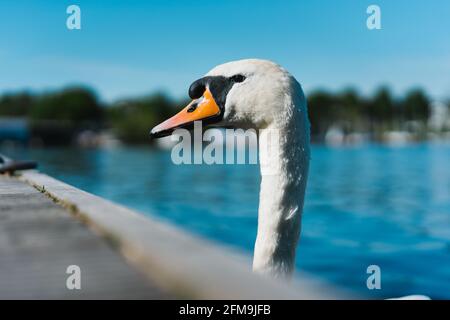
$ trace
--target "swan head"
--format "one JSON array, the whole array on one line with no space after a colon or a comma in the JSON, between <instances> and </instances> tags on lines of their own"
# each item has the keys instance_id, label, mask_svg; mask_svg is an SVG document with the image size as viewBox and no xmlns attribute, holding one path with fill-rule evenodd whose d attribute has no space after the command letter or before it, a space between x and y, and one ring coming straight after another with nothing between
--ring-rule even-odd
<instances>
[{"instance_id":1,"label":"swan head","mask_svg":"<svg viewBox=\"0 0 450 320\"><path fill-rule=\"evenodd\" d=\"M289 113L289 110L283 110L285 99L292 99L292 93L297 92L303 94L299 85L291 75L284 69L271 61L255 59L245 59L226 63L215 67L203 77L195 81L190 85L189 94L192 100L187 106L174 116L151 129L151 136L155 138L169 135L177 128L192 128L194 121L202 121L203 126L251 128L259 129L267 126L276 119Z\"/></svg>"},{"instance_id":2,"label":"swan head","mask_svg":"<svg viewBox=\"0 0 450 320\"><path fill-rule=\"evenodd\" d=\"M300 232L300 222L309 162L309 124L306 111L306 102L300 84L284 69L275 63L264 60L249 59L225 63L214 68L203 77L193 82L189 89L189 95L193 100L177 114L153 128L150 133L152 137L170 136L175 129L193 127L196 121L201 121L203 126L231 127L261 130L265 138L258 141L260 147L261 180L260 203L258 214L258 235L255 247L253 267L255 271L272 274L277 277L291 274L294 268L295 250ZM273 133L280 131L281 135Z\"/></svg>"}]
</instances>

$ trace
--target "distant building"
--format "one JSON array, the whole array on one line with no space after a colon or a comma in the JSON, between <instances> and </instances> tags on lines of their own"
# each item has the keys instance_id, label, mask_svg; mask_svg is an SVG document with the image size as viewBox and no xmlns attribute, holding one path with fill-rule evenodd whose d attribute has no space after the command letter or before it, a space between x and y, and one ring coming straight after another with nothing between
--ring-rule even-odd
<instances>
[{"instance_id":1,"label":"distant building","mask_svg":"<svg viewBox=\"0 0 450 320\"><path fill-rule=\"evenodd\" d=\"M441 102L435 102L431 104L431 114L428 121L428 124L430 128L436 131L441 131L450 130L450 114L448 106Z\"/></svg>"}]
</instances>

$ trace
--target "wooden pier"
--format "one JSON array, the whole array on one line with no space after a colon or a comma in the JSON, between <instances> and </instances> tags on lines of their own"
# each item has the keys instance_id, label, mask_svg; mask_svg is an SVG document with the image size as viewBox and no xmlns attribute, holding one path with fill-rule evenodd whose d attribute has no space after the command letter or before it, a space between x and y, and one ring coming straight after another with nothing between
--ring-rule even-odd
<instances>
[{"instance_id":1,"label":"wooden pier","mask_svg":"<svg viewBox=\"0 0 450 320\"><path fill-rule=\"evenodd\" d=\"M177 299L181 298L200 299L305 299L344 298L342 294L322 284L299 277L292 284L282 283L252 273L250 258L228 248L217 245L174 227L73 187L36 171L27 171L13 177L0 175L0 299ZM81 289L69 289L65 283L70 275L66 270L71 265L80 266Z\"/></svg>"},{"instance_id":2,"label":"wooden pier","mask_svg":"<svg viewBox=\"0 0 450 320\"><path fill-rule=\"evenodd\" d=\"M124 258L111 248L107 242L88 229L79 221L71 216L65 209L25 182L17 179L3 176L0 180L0 299L25 299L29 298L46 299L84 299L94 298L103 299L126 298L161 298L166 296L163 292L149 281L144 281L144 276L128 266ZM70 275L65 272L70 265L76 265L80 267L81 290L67 288L66 281Z\"/></svg>"}]
</instances>

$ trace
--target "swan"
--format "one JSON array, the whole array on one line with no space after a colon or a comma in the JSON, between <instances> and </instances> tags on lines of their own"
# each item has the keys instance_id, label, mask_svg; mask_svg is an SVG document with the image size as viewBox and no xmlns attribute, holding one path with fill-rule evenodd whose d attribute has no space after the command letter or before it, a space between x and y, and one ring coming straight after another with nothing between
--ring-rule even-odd
<instances>
[{"instance_id":1,"label":"swan","mask_svg":"<svg viewBox=\"0 0 450 320\"><path fill-rule=\"evenodd\" d=\"M260 137L276 132L277 139L258 139L260 163L267 163L278 170L267 170L261 165L261 179L259 201L257 236L254 249L253 266L254 271L275 277L289 278L294 271L296 250L300 234L302 213L310 158L310 126L307 115L306 100L300 84L288 71L271 61L256 59L247 59L225 63L215 67L203 77L193 82L189 89L189 96L194 100L177 114L153 128L149 134L154 138L170 135L177 128L192 128L194 121L202 121L203 125L213 125L217 127L253 128L259 132Z\"/></svg>"},{"instance_id":2,"label":"swan","mask_svg":"<svg viewBox=\"0 0 450 320\"><path fill-rule=\"evenodd\" d=\"M202 121L203 125L219 127L253 128L258 130L260 138L258 142L261 178L259 201L257 237L255 242L253 262L253 271L277 278L290 278L294 271L296 250L300 234L301 222L310 158L310 126L307 114L307 103L300 84L289 72L274 62L257 59L247 59L225 63L215 67L203 77L193 82L189 89L189 96L194 100L177 114L153 128L149 134L154 138L168 136L177 128L192 128L195 121ZM392 300L429 300L429 296L419 295L392 298ZM265 133L277 132L277 139L260 139ZM265 170L263 163L274 165L277 170Z\"/></svg>"}]
</instances>

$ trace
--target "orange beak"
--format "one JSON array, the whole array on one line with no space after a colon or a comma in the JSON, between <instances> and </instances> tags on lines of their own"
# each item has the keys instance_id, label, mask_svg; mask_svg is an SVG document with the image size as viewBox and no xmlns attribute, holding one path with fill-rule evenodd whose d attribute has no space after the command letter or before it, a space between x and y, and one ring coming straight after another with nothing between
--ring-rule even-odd
<instances>
[{"instance_id":1,"label":"orange beak","mask_svg":"<svg viewBox=\"0 0 450 320\"><path fill-rule=\"evenodd\" d=\"M221 114L221 110L217 104L208 88L207 87L202 97L194 100L178 113L172 117L161 123L153 128L150 133L152 138L157 138L171 135L174 130L180 128L189 128L193 125L194 121L209 121L220 118Z\"/></svg>"}]
</instances>

